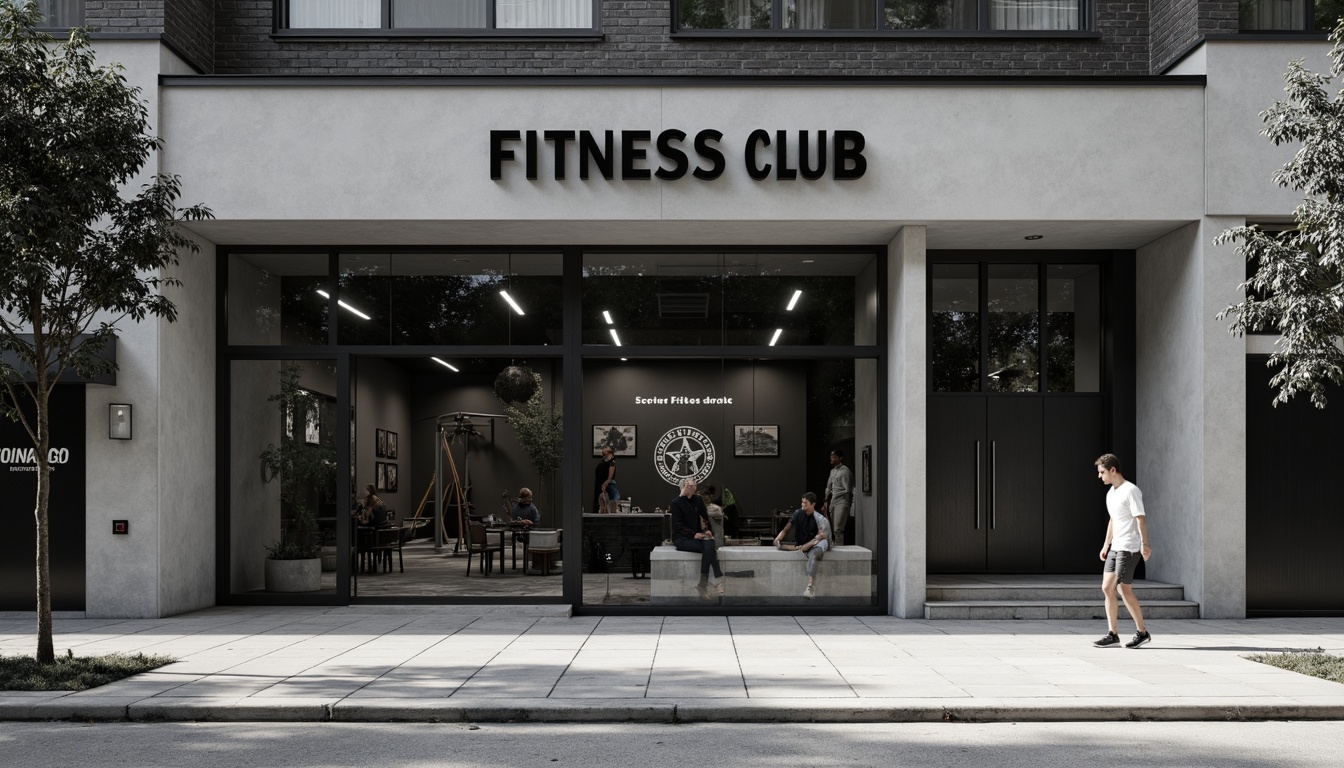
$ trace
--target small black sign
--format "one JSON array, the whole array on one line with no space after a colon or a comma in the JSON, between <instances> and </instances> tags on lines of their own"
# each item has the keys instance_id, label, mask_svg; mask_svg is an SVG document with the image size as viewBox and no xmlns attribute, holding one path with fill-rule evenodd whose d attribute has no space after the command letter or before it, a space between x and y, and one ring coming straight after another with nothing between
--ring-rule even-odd
<instances>
[{"instance_id":1,"label":"small black sign","mask_svg":"<svg viewBox=\"0 0 1344 768\"><path fill-rule=\"evenodd\" d=\"M129 533L129 520L113 520L113 535L125 535Z\"/></svg>"}]
</instances>

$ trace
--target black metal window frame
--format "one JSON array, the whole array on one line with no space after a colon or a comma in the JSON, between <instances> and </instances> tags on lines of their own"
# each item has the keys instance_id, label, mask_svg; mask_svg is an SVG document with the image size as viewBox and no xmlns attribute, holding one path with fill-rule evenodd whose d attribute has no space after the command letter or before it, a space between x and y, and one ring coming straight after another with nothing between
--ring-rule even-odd
<instances>
[{"instance_id":1,"label":"black metal window frame","mask_svg":"<svg viewBox=\"0 0 1344 768\"><path fill-rule=\"evenodd\" d=\"M1101 388L1097 393L1050 392L1047 361L1049 333L1046 321L1048 296L1046 288L1048 276L1046 269L1049 265L1094 264L1101 267L1101 305L1103 334L1107 331L1111 311L1112 252L1064 251L930 251L928 262L930 266L926 275L926 339L930 352L937 341L933 334L935 312L931 301L934 277L934 266L943 265L977 266L979 302L977 311L979 327L979 386L974 392L939 392L934 390L933 355L929 354L926 369L926 390L930 396L940 397L969 395L1034 396L1108 395L1110 384L1114 377L1114 364L1108 355L1103 355L1101 362ZM1033 392L990 392L989 387L989 314L986 310L988 298L988 268L994 265L1028 265L1037 267L1039 332L1037 341L1039 389Z\"/></svg>"},{"instance_id":2,"label":"black metal window frame","mask_svg":"<svg viewBox=\"0 0 1344 768\"><path fill-rule=\"evenodd\" d=\"M591 0L593 26L574 28L496 28L496 10L493 0L487 0L487 26L479 28L393 28L392 0L381 0L380 23L379 28L309 28L291 29L289 25L289 0L274 0L273 24L272 35L276 37L333 38L390 37L430 38L522 37L526 38L549 37L581 37L600 36L600 0Z\"/></svg>"},{"instance_id":3,"label":"black metal window frame","mask_svg":"<svg viewBox=\"0 0 1344 768\"><path fill-rule=\"evenodd\" d=\"M1313 35L1322 35L1330 33L1333 28L1317 28L1316 23L1316 0L1305 0L1303 11L1304 16L1302 20L1304 25L1302 29L1265 27L1261 28L1246 28L1240 27L1241 22L1239 17L1239 31L1250 35L1262 34Z\"/></svg>"},{"instance_id":4,"label":"black metal window frame","mask_svg":"<svg viewBox=\"0 0 1344 768\"><path fill-rule=\"evenodd\" d=\"M223 605L476 604L568 604L576 614L597 615L886 615L889 601L887 535L888 485L874 481L873 494L879 551L873 553L877 589L870 607L743 606L670 609L652 606L604 606L583 603L582 569L564 569L561 597L352 597L350 558L338 557L335 593L234 593L231 588L230 458L232 434L230 415L232 362L255 360L300 360L334 362L337 369L336 413L347 413L352 405L349 381L355 357L410 357L440 354L478 358L548 358L561 360L564 423L582 425L582 364L588 359L741 359L764 360L872 359L876 361L877 445L889 445L886 432L888 377L886 312L887 250L885 246L652 246L642 245L412 246L362 245L220 245L216 247L216 604ZM563 343L557 346L464 345L448 346L340 345L335 322L329 324L328 345L278 346L230 345L228 322L229 256L237 254L327 254L331 293L327 300L329 317L338 316L340 255L354 253L555 253L562 257ZM822 255L871 252L877 261L877 327L873 345L753 346L630 346L586 345L582 344L583 256L594 253L749 253L760 252ZM588 465L583 429L566 429L561 470L562 488L581 488ZM338 499L350 497L350 455L338 449L336 476ZM562 526L581 531L583 506L572 503L561 510ZM582 536L565 537L563 559L575 563L582 561ZM350 444L349 420L336 419L335 446ZM348 526L337 526L337 552L347 551L351 545Z\"/></svg>"},{"instance_id":5,"label":"black metal window frame","mask_svg":"<svg viewBox=\"0 0 1344 768\"><path fill-rule=\"evenodd\" d=\"M681 26L681 7L685 0L671 0L672 27L673 37L772 37L793 38L808 37L829 38L878 37L919 38L923 37L1030 38L1078 38L1095 39L1101 37L1095 28L1095 0L1078 0L1079 28L1074 30L994 30L988 28L990 0L977 0L976 28L971 29L922 29L888 28L883 25L885 14L885 0L870 0L875 9L875 26L871 28L849 29L799 29L783 27L784 0L772 0L772 26L768 29L708 29L686 28Z\"/></svg>"}]
</instances>

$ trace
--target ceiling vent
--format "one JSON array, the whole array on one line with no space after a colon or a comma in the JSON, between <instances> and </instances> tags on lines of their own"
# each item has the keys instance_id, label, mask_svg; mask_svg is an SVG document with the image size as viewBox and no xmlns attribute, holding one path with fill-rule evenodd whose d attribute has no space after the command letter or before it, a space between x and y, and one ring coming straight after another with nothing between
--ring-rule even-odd
<instances>
[{"instance_id":1,"label":"ceiling vent","mask_svg":"<svg viewBox=\"0 0 1344 768\"><path fill-rule=\"evenodd\" d=\"M709 293L658 293L657 298L660 318L667 319L703 319L708 317Z\"/></svg>"}]
</instances>

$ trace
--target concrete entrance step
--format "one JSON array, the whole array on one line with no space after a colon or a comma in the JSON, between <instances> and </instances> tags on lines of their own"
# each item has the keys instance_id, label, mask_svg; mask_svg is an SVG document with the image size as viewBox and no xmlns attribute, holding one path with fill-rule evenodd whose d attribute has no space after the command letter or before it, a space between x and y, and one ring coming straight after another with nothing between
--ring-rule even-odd
<instances>
[{"instance_id":1,"label":"concrete entrance step","mask_svg":"<svg viewBox=\"0 0 1344 768\"><path fill-rule=\"evenodd\" d=\"M1100 599L1100 578L1089 577L1087 584L978 583L974 584L962 583L936 585L931 581L927 589L927 600L932 602L955 601L983 602L988 601L1049 601L1056 600L1085 601ZM1182 585L1148 581L1135 581L1133 588L1141 602L1165 600L1182 600L1184 596Z\"/></svg>"},{"instance_id":2,"label":"concrete entrance step","mask_svg":"<svg viewBox=\"0 0 1344 768\"><path fill-rule=\"evenodd\" d=\"M954 601L926 601L925 605L925 619L966 620L1057 619L1080 620L1105 619L1103 600L1098 598L1090 600L1020 600ZM1199 619L1199 603L1183 600L1146 600L1140 598L1145 619ZM1120 604L1120 617L1129 618L1125 606Z\"/></svg>"},{"instance_id":3,"label":"concrete entrance step","mask_svg":"<svg viewBox=\"0 0 1344 768\"><path fill-rule=\"evenodd\" d=\"M925 616L930 619L1064 619L1087 620L1104 617L1104 605L1100 591L1101 574L1054 575L1040 574L971 574L959 575L938 574L927 577ZM1184 599L1183 585L1147 580L1135 580L1133 587L1143 607L1145 618L1190 619L1200 617L1198 604ZM1128 617L1122 603L1120 615Z\"/></svg>"}]
</instances>

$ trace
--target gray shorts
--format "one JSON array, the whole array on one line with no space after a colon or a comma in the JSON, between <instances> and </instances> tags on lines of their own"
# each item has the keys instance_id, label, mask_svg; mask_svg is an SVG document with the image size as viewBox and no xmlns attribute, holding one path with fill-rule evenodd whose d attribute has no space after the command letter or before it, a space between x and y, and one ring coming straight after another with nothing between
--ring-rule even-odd
<instances>
[{"instance_id":1,"label":"gray shorts","mask_svg":"<svg viewBox=\"0 0 1344 768\"><path fill-rule=\"evenodd\" d=\"M1138 563L1142 560L1141 553L1112 549L1109 552L1105 562L1104 573L1117 573L1118 582L1125 584L1132 584Z\"/></svg>"}]
</instances>

